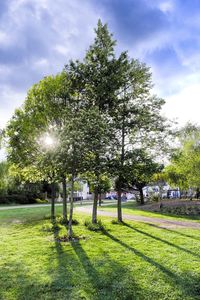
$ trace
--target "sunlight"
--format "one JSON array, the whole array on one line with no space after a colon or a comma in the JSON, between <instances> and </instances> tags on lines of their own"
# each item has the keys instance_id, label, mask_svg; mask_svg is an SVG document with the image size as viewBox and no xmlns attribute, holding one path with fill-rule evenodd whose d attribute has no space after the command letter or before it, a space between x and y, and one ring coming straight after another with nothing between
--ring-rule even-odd
<instances>
[{"instance_id":1,"label":"sunlight","mask_svg":"<svg viewBox=\"0 0 200 300\"><path fill-rule=\"evenodd\" d=\"M45 136L44 141L45 145L50 146L52 146L54 142L55 141L51 138L53 137L47 136Z\"/></svg>"}]
</instances>

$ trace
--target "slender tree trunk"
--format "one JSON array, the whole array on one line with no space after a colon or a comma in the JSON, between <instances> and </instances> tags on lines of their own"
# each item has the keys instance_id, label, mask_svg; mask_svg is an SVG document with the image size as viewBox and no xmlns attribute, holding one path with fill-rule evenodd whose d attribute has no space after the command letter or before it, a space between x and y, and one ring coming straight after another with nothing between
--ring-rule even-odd
<instances>
[{"instance_id":1,"label":"slender tree trunk","mask_svg":"<svg viewBox=\"0 0 200 300\"><path fill-rule=\"evenodd\" d=\"M102 200L101 198L102 196L100 192L99 197L99 206L101 206L101 201L102 203L101 199Z\"/></svg>"},{"instance_id":2,"label":"slender tree trunk","mask_svg":"<svg viewBox=\"0 0 200 300\"><path fill-rule=\"evenodd\" d=\"M45 191L44 195L44 199L47 200L48 200L48 198L47 191Z\"/></svg>"},{"instance_id":3,"label":"slender tree trunk","mask_svg":"<svg viewBox=\"0 0 200 300\"><path fill-rule=\"evenodd\" d=\"M68 238L71 239L72 239L73 232L72 229L73 212L73 203L74 187L74 175L72 175L71 186L71 190L70 205L69 223L68 224Z\"/></svg>"},{"instance_id":4,"label":"slender tree trunk","mask_svg":"<svg viewBox=\"0 0 200 300\"><path fill-rule=\"evenodd\" d=\"M117 209L118 222L122 222L122 213L121 202L121 198L122 192L120 188L118 191Z\"/></svg>"},{"instance_id":5,"label":"slender tree trunk","mask_svg":"<svg viewBox=\"0 0 200 300\"><path fill-rule=\"evenodd\" d=\"M123 172L124 163L125 157L125 103L124 106L122 125L122 136L121 153L121 168L120 173ZM122 190L121 192L122 177L120 174L119 179L118 197L117 208L118 222L122 222L122 213L121 198Z\"/></svg>"},{"instance_id":6,"label":"slender tree trunk","mask_svg":"<svg viewBox=\"0 0 200 300\"><path fill-rule=\"evenodd\" d=\"M94 194L93 208L92 217L92 223L95 224L97 223L97 209L98 197L98 193L97 189L95 189Z\"/></svg>"},{"instance_id":7,"label":"slender tree trunk","mask_svg":"<svg viewBox=\"0 0 200 300\"><path fill-rule=\"evenodd\" d=\"M144 204L144 200L143 189L141 188L139 188L140 196L140 201L142 205Z\"/></svg>"},{"instance_id":8,"label":"slender tree trunk","mask_svg":"<svg viewBox=\"0 0 200 300\"><path fill-rule=\"evenodd\" d=\"M51 186L51 219L54 220L55 218L55 199L56 195L55 190L55 183L52 183Z\"/></svg>"},{"instance_id":9,"label":"slender tree trunk","mask_svg":"<svg viewBox=\"0 0 200 300\"><path fill-rule=\"evenodd\" d=\"M66 178L64 175L62 179L63 193L63 220L66 221L67 221L67 201L66 186Z\"/></svg>"}]
</instances>

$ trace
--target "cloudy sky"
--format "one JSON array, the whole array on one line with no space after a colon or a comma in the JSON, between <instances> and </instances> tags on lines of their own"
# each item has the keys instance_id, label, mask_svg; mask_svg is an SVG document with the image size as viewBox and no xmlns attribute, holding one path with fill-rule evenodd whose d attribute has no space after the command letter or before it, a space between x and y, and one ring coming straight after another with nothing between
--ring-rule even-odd
<instances>
[{"instance_id":1,"label":"cloudy sky","mask_svg":"<svg viewBox=\"0 0 200 300\"><path fill-rule=\"evenodd\" d=\"M181 125L188 121L200 122L199 114L200 78L200 0L194 0L56 0L0 0L0 128L3 128L15 109L23 103L28 89L46 75L57 74L69 60L83 57L94 37L94 29L99 18L108 23L109 28L118 42L117 51L128 50L131 57L138 58L152 68L154 91L167 101L163 112L171 118L176 118Z\"/></svg>"}]
</instances>

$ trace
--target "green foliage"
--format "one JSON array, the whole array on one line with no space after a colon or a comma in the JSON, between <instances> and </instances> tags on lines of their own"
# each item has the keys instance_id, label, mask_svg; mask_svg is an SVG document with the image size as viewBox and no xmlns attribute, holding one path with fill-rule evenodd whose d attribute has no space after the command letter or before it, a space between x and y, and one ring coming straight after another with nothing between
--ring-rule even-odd
<instances>
[{"instance_id":1,"label":"green foliage","mask_svg":"<svg viewBox=\"0 0 200 300\"><path fill-rule=\"evenodd\" d=\"M106 193L110 191L112 186L112 182L110 178L105 174L101 174L99 177L98 181L97 183L96 178L94 174L92 173L88 173L87 172L86 177L88 180L90 188L90 191L93 192L95 191L95 189L97 190L99 194Z\"/></svg>"},{"instance_id":2,"label":"green foliage","mask_svg":"<svg viewBox=\"0 0 200 300\"><path fill-rule=\"evenodd\" d=\"M200 216L200 205L196 204L198 205L193 204L187 205L181 205L164 205L162 206L161 211L162 213L175 215L186 216Z\"/></svg>"},{"instance_id":3,"label":"green foliage","mask_svg":"<svg viewBox=\"0 0 200 300\"><path fill-rule=\"evenodd\" d=\"M87 228L88 229L91 231L101 231L105 230L105 229L104 225L103 225L101 220L98 220L96 224L92 223L91 220L87 219L86 219L84 223L84 224Z\"/></svg>"},{"instance_id":4,"label":"green foliage","mask_svg":"<svg viewBox=\"0 0 200 300\"><path fill-rule=\"evenodd\" d=\"M151 201L154 202L159 202L160 200L160 196L159 195L155 195L153 194L150 198Z\"/></svg>"},{"instance_id":5,"label":"green foliage","mask_svg":"<svg viewBox=\"0 0 200 300\"><path fill-rule=\"evenodd\" d=\"M44 199L40 199L38 198L34 200L36 201L35 202L38 204L43 204L48 203L48 200Z\"/></svg>"},{"instance_id":6,"label":"green foliage","mask_svg":"<svg viewBox=\"0 0 200 300\"><path fill-rule=\"evenodd\" d=\"M13 203L20 204L31 204L36 203L36 200L38 196L39 195L30 193L24 194L20 192L21 193L16 194L12 194L0 196L0 204L9 204Z\"/></svg>"},{"instance_id":7,"label":"green foliage","mask_svg":"<svg viewBox=\"0 0 200 300\"><path fill-rule=\"evenodd\" d=\"M199 144L200 132L200 128L196 126L189 123L179 131L179 148L174 151L170 164L164 169L163 175L166 181L167 181L173 186L179 186L182 190L186 190L190 187L197 188L200 186L200 148Z\"/></svg>"},{"instance_id":8,"label":"green foliage","mask_svg":"<svg viewBox=\"0 0 200 300\"><path fill-rule=\"evenodd\" d=\"M8 168L8 164L5 162L0 162L0 195L8 193L7 192L7 190L9 185Z\"/></svg>"},{"instance_id":9,"label":"green foliage","mask_svg":"<svg viewBox=\"0 0 200 300\"><path fill-rule=\"evenodd\" d=\"M8 139L8 158L21 182L31 182L46 181L54 186L55 182L59 182L68 176L71 181L71 195L76 187L75 178L88 174L95 195L93 213L97 212L97 199L99 193L107 192L111 186L108 177L118 178L118 191L122 191L123 184L143 185L150 181L153 172L159 168L152 158L158 148L165 148L165 142L166 124L165 120L160 114L164 101L151 93L152 86L150 69L144 64L135 59L130 59L127 52L121 52L118 57L115 53L116 42L109 32L108 27L99 20L95 32L95 38L82 61L70 61L62 72L55 76L47 76L29 90L23 106L17 110L9 123L6 131ZM70 203L70 220L72 220L73 204L73 194ZM52 138L53 142L48 145L44 144L47 138ZM52 215L53 211L54 196L52 191Z\"/></svg>"}]
</instances>

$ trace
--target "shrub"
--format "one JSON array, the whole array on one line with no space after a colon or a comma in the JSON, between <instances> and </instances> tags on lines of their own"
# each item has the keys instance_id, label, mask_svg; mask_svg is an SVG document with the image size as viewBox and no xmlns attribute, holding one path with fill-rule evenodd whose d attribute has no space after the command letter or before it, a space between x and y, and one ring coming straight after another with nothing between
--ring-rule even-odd
<instances>
[{"instance_id":1,"label":"shrub","mask_svg":"<svg viewBox=\"0 0 200 300\"><path fill-rule=\"evenodd\" d=\"M0 195L0 204L9 204L13 203L20 204L32 204L37 203L36 199L39 199L38 194L29 192L25 193L21 192L16 192L12 194Z\"/></svg>"},{"instance_id":2,"label":"shrub","mask_svg":"<svg viewBox=\"0 0 200 300\"><path fill-rule=\"evenodd\" d=\"M3 204L7 204L14 203L23 204L34 203L33 201L29 202L29 200L26 195L22 195L15 194L11 195L0 196L0 203Z\"/></svg>"},{"instance_id":3,"label":"shrub","mask_svg":"<svg viewBox=\"0 0 200 300\"><path fill-rule=\"evenodd\" d=\"M62 218L64 217L60 215L61 216L57 216L56 218L56 222L61 224L62 225L68 225L69 221L70 220L66 220ZM72 222L73 225L78 225L79 223L80 222L76 219L73 219Z\"/></svg>"},{"instance_id":4,"label":"shrub","mask_svg":"<svg viewBox=\"0 0 200 300\"><path fill-rule=\"evenodd\" d=\"M105 230L105 229L101 221L102 220L98 220L96 224L93 224L91 221L91 220L86 219L84 223L84 224L89 230L94 231L101 231Z\"/></svg>"},{"instance_id":5,"label":"shrub","mask_svg":"<svg viewBox=\"0 0 200 300\"><path fill-rule=\"evenodd\" d=\"M48 200L44 199L40 199L38 198L34 200L36 201L35 202L39 204L43 204L48 203Z\"/></svg>"},{"instance_id":6,"label":"shrub","mask_svg":"<svg viewBox=\"0 0 200 300\"><path fill-rule=\"evenodd\" d=\"M199 215L200 213L200 206L195 205L197 206L163 206L161 209L161 210L163 213L167 213L177 215L192 215L190 216Z\"/></svg>"},{"instance_id":7,"label":"shrub","mask_svg":"<svg viewBox=\"0 0 200 300\"><path fill-rule=\"evenodd\" d=\"M153 195L152 195L150 199L151 199L152 202L159 202L160 198L160 196L156 194L155 194Z\"/></svg>"},{"instance_id":8,"label":"shrub","mask_svg":"<svg viewBox=\"0 0 200 300\"><path fill-rule=\"evenodd\" d=\"M41 229L42 231L49 232L59 232L61 229L61 227L55 222L52 223L44 224Z\"/></svg>"},{"instance_id":9,"label":"shrub","mask_svg":"<svg viewBox=\"0 0 200 300\"><path fill-rule=\"evenodd\" d=\"M110 222L114 225L118 225L123 224L116 219L114 219Z\"/></svg>"}]
</instances>

